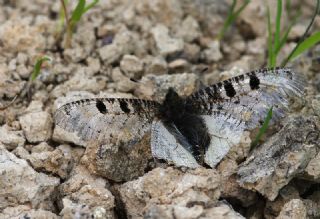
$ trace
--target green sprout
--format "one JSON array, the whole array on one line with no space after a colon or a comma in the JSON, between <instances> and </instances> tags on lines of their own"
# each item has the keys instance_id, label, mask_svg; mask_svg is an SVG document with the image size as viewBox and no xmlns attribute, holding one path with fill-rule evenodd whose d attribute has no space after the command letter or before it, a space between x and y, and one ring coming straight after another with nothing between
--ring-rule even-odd
<instances>
[{"instance_id":1,"label":"green sprout","mask_svg":"<svg viewBox=\"0 0 320 219\"><path fill-rule=\"evenodd\" d=\"M40 70L44 62L51 62L52 60L52 58L48 56L43 56L39 58L38 58L34 67L34 69L30 77L30 80L33 81L37 78L40 73Z\"/></svg>"},{"instance_id":2,"label":"green sprout","mask_svg":"<svg viewBox=\"0 0 320 219\"><path fill-rule=\"evenodd\" d=\"M245 8L250 2L252 0L247 0L242 4L238 10L235 10L237 4L237 0L233 0L232 4L228 13L227 19L225 21L223 25L223 27L220 31L217 37L218 40L221 40L224 36L227 30L236 19L239 15Z\"/></svg>"},{"instance_id":3,"label":"green sprout","mask_svg":"<svg viewBox=\"0 0 320 219\"><path fill-rule=\"evenodd\" d=\"M282 0L277 0L277 11L275 23L275 32L273 37L273 29L271 23L271 19L269 6L267 9L268 36L268 67L277 67L277 58L279 53L285 44L292 27L296 22L298 17L301 15L298 13L294 16L292 21L289 25L284 34L281 34L281 28L282 6ZM291 60L299 55L306 50L309 49L316 44L320 40L319 35L316 34L306 39L312 25L319 10L319 0L317 0L317 5L314 16L312 18L309 25L304 34L288 57L284 59L281 65L283 67ZM286 9L290 11L291 5L290 1L287 1Z\"/></svg>"},{"instance_id":4,"label":"green sprout","mask_svg":"<svg viewBox=\"0 0 320 219\"><path fill-rule=\"evenodd\" d=\"M269 125L269 123L272 117L273 111L273 107L271 107L268 112L266 117L263 123L263 124L259 130L259 131L256 137L255 136L255 140L251 143L251 149L252 149L257 145L261 138L265 133L266 132Z\"/></svg>"},{"instance_id":5,"label":"green sprout","mask_svg":"<svg viewBox=\"0 0 320 219\"><path fill-rule=\"evenodd\" d=\"M67 32L67 36L65 44L65 47L68 48L71 46L71 41L74 29L74 28L84 14L93 7L100 1L98 0L93 0L90 4L86 5L86 0L79 0L77 5L73 11L69 20L68 15L68 13L66 5L67 4L67 0L60 0L61 2L63 13L61 11L60 16L60 20L63 20L63 18L65 19Z\"/></svg>"},{"instance_id":6,"label":"green sprout","mask_svg":"<svg viewBox=\"0 0 320 219\"><path fill-rule=\"evenodd\" d=\"M301 54L315 45L320 42L320 33L319 31L308 37L307 36L310 31L311 28L318 13L320 13L320 0L317 0L317 3L315 11L308 26L305 31L303 36L300 39L295 47L291 52L286 59L285 58L281 64L281 66L285 66L288 62L292 60Z\"/></svg>"}]
</instances>

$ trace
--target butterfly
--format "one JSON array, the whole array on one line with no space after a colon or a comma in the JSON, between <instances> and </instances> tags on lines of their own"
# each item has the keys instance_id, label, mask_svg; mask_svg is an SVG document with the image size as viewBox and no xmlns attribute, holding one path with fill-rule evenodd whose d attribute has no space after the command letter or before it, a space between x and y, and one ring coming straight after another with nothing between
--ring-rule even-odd
<instances>
[{"instance_id":1,"label":"butterfly","mask_svg":"<svg viewBox=\"0 0 320 219\"><path fill-rule=\"evenodd\" d=\"M284 116L288 110L292 99L302 97L304 93L305 83L304 77L287 68L277 68L269 69L265 68L253 71L231 78L201 89L189 96L185 97L179 96L173 88L169 89L162 103L154 101L139 99L117 98L101 98L83 99L65 104L57 110L54 117L56 125L69 132L74 132L84 141L92 140L106 144L121 144L126 147L130 147L140 141L145 134L151 132L151 150L154 157L176 165L194 168L203 165L207 165L213 168L221 161L231 148L239 144L243 134L246 130L251 130L261 125L265 118L269 109L273 107L273 116L271 122L275 122Z\"/></svg>"}]
</instances>

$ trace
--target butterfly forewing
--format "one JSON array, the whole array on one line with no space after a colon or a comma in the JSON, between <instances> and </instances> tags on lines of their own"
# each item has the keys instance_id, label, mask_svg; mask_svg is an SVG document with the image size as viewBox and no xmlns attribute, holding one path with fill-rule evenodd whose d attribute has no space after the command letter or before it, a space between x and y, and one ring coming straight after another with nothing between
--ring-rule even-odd
<instances>
[{"instance_id":1,"label":"butterfly forewing","mask_svg":"<svg viewBox=\"0 0 320 219\"><path fill-rule=\"evenodd\" d=\"M118 143L109 141L120 141L126 139L131 139L132 142L135 142L142 138L144 134L150 130L152 121L155 115L158 103L156 102L137 99L111 98L96 98L92 99L84 99L72 102L64 105L56 111L55 116L56 125L69 132L76 132L81 139L86 141L93 140L97 140L103 143Z\"/></svg>"},{"instance_id":2,"label":"butterfly forewing","mask_svg":"<svg viewBox=\"0 0 320 219\"><path fill-rule=\"evenodd\" d=\"M276 68L274 69L262 69L247 73L243 75L237 76L202 89L188 97L186 101L188 111L204 115L210 115L216 111L228 113L242 121L246 122L246 126L249 128L254 128L264 120L269 109L273 106L273 121L284 116L288 108L291 97L299 97L303 95L305 83L303 77L286 68Z\"/></svg>"}]
</instances>

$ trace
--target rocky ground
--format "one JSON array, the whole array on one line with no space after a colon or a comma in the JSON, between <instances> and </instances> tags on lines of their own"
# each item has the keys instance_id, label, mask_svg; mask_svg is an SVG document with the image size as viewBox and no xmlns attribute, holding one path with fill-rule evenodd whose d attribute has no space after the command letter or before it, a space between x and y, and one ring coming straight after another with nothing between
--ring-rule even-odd
<instances>
[{"instance_id":1,"label":"rocky ground","mask_svg":"<svg viewBox=\"0 0 320 219\"><path fill-rule=\"evenodd\" d=\"M264 139L264 143L250 152L249 147L251 140L249 136L245 144L230 152L215 169L199 168L193 170L156 163L151 155L148 135L140 143L129 149L100 148L96 145L83 142L76 135L67 134L54 125L53 114L59 105L72 100L96 96L121 97L136 97L161 101L169 87L173 87L182 95L189 95L200 87L240 73L266 66L267 40L266 6L262 0L251 2L222 40L216 42L215 37L221 28L229 7L227 2L215 0L102 0L82 18L75 31L70 48L64 48L64 36L60 34L58 25L60 1L24 0L6 0L0 2L0 106L5 106L19 93L17 100L7 108L0 111L0 218L198 218L320 218L320 140L319 136L320 98L320 49L319 45L289 65L309 79L303 106L297 109L285 119ZM279 60L288 54L302 34L314 9L314 1L309 0L300 5L300 1L292 1L296 8L301 7L302 15L289 36L289 42L280 54ZM52 57L53 61L42 68L41 75L31 84L27 84L36 59L43 54ZM289 15L284 12L283 24L288 23ZM314 29L320 28L319 17L315 23ZM270 1L271 9L275 9L275 1Z\"/></svg>"}]
</instances>

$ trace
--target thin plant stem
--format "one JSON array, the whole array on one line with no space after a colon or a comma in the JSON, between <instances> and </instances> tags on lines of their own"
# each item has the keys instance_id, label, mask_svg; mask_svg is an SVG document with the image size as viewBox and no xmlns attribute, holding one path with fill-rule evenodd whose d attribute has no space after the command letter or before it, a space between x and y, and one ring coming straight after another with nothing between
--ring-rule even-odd
<instances>
[{"instance_id":1,"label":"thin plant stem","mask_svg":"<svg viewBox=\"0 0 320 219\"><path fill-rule=\"evenodd\" d=\"M308 34L314 22L316 17L318 14L320 7L320 0L317 0L317 4L316 6L315 13L314 13L312 18L309 24L304 33L304 34L299 40L297 44L286 59L282 61L281 66L282 67L286 66L286 65L292 57L295 52L298 48L300 44L304 41Z\"/></svg>"}]
</instances>

